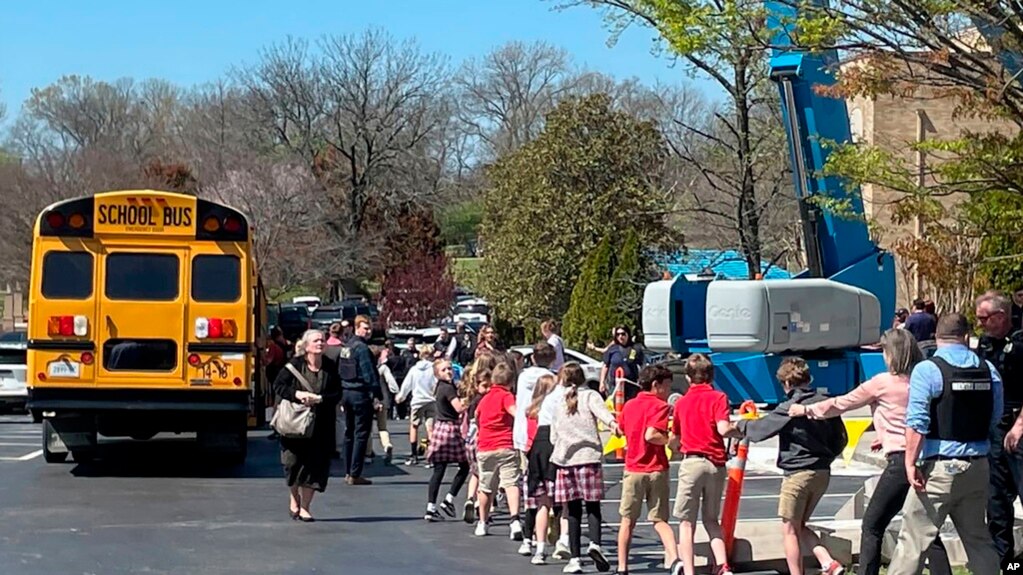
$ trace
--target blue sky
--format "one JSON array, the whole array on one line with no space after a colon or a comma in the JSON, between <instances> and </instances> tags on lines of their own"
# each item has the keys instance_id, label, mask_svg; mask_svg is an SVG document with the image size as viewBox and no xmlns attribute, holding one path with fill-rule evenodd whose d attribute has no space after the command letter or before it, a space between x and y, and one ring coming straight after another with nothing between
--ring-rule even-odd
<instances>
[{"instance_id":1,"label":"blue sky","mask_svg":"<svg viewBox=\"0 0 1023 575\"><path fill-rule=\"evenodd\" d=\"M512 40L545 40L568 50L578 64L622 78L634 76L650 84L693 82L666 57L651 54L656 38L652 31L637 27L626 32L615 47L607 47L608 32L599 13L583 6L564 11L552 10L560 0L323 0L291 1L252 0L245 2L178 0L170 3L118 0L95 2L54 0L35 2L11 2L3 7L4 32L0 36L0 94L10 117L15 115L32 88L46 86L65 74L87 75L99 80L160 77L185 87L213 80L234 66L257 60L259 49L282 40L288 35L313 39L326 34L358 32L368 27L381 27L398 38L416 37L425 50L445 53L456 63Z\"/></svg>"}]
</instances>

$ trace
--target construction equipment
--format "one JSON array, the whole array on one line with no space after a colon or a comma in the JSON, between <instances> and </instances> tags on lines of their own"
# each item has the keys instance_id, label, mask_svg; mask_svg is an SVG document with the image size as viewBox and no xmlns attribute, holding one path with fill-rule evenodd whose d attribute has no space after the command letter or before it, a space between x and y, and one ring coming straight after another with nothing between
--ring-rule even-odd
<instances>
[{"instance_id":1,"label":"construction equipment","mask_svg":"<svg viewBox=\"0 0 1023 575\"><path fill-rule=\"evenodd\" d=\"M835 177L821 175L832 142L841 144L852 141L845 100L821 95L822 89L834 84L839 55L834 49L810 53L794 48L791 39L798 5L784 1L767 1L768 23L774 34L770 73L779 89L803 231L808 268L790 280L725 280L681 276L648 284L644 293L643 328L646 346L655 351L673 351L684 356L696 352L710 353L717 368L715 382L736 406L746 400L775 405L785 398L773 375L785 355L800 354L808 363L818 388L832 395L842 394L884 369L883 360L875 345L895 308L895 269L892 255L879 248L869 237L860 190Z\"/></svg>"}]
</instances>

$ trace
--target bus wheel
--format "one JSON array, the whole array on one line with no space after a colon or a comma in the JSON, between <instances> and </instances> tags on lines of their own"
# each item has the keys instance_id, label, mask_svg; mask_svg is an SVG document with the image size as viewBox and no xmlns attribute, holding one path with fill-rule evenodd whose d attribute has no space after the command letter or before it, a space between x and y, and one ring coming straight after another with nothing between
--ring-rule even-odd
<instances>
[{"instance_id":1,"label":"bus wheel","mask_svg":"<svg viewBox=\"0 0 1023 575\"><path fill-rule=\"evenodd\" d=\"M64 447L53 427L50 421L44 420L42 425L43 429L43 452L44 460L48 463L61 463L65 462L68 456L68 451Z\"/></svg>"},{"instance_id":2,"label":"bus wheel","mask_svg":"<svg viewBox=\"0 0 1023 575\"><path fill-rule=\"evenodd\" d=\"M80 449L76 450L72 450L72 455L75 462L79 464L86 464L94 461L95 457L95 452L91 449Z\"/></svg>"}]
</instances>

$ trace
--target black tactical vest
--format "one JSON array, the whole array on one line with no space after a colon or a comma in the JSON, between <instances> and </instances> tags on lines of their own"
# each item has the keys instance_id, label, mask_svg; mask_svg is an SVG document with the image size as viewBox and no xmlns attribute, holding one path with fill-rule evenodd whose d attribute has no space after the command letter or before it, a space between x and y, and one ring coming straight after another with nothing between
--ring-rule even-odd
<instances>
[{"instance_id":1,"label":"black tactical vest","mask_svg":"<svg viewBox=\"0 0 1023 575\"><path fill-rule=\"evenodd\" d=\"M357 360L355 356L355 349L348 342L338 347L338 355L337 359L339 375L343 382L355 382L359 381Z\"/></svg>"},{"instance_id":2,"label":"black tactical vest","mask_svg":"<svg viewBox=\"0 0 1023 575\"><path fill-rule=\"evenodd\" d=\"M933 362L941 372L943 383L943 389L941 395L930 403L931 426L926 438L966 442L988 440L993 404L992 378L987 362L982 360L979 367L956 367L939 357L932 357L929 361Z\"/></svg>"}]
</instances>

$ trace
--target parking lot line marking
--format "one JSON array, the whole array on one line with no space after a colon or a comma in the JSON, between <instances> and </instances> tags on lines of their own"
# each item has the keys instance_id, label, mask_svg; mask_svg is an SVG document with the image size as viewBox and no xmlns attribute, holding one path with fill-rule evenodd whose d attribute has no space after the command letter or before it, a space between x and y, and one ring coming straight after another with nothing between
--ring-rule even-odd
<instances>
[{"instance_id":1,"label":"parking lot line marking","mask_svg":"<svg viewBox=\"0 0 1023 575\"><path fill-rule=\"evenodd\" d=\"M37 445L37 442L28 443L22 442L0 442L0 446L27 446L29 447Z\"/></svg>"},{"instance_id":2,"label":"parking lot line marking","mask_svg":"<svg viewBox=\"0 0 1023 575\"><path fill-rule=\"evenodd\" d=\"M0 457L0 461L15 461L22 462L31 460L40 456L44 453L41 449L19 457Z\"/></svg>"}]
</instances>

